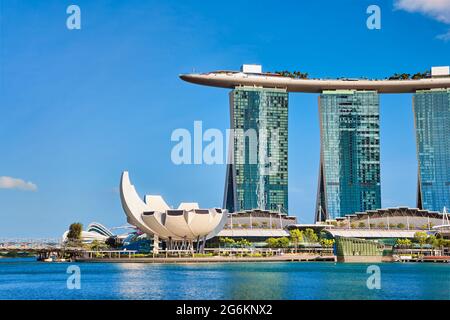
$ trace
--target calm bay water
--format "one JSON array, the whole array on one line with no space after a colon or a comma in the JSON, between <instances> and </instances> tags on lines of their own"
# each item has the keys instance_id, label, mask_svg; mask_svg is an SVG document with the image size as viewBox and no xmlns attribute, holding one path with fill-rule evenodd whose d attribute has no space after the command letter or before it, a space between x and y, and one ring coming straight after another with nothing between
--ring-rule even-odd
<instances>
[{"instance_id":1,"label":"calm bay water","mask_svg":"<svg viewBox=\"0 0 450 320\"><path fill-rule=\"evenodd\" d=\"M30 259L0 259L0 299L450 299L450 264L380 264L381 272L381 290L369 290L366 285L368 265L362 264L310 263L258 263L169 265L157 264L77 264L81 270L81 290L67 290L66 282L69 275L65 272L70 263L40 263Z\"/></svg>"}]
</instances>

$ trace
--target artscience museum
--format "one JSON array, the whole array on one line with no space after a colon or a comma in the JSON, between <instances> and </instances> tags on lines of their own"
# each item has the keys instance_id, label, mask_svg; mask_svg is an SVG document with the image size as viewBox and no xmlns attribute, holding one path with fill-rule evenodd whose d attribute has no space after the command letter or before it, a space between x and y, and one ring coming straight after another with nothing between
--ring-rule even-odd
<instances>
[{"instance_id":1,"label":"artscience museum","mask_svg":"<svg viewBox=\"0 0 450 320\"><path fill-rule=\"evenodd\" d=\"M164 200L160 195L146 195L143 201L134 187L131 183L128 172L123 172L120 184L120 195L123 209L127 217L128 222L153 239L153 252L157 253L160 247L169 250L190 250L203 251L206 240L216 236L223 228L227 220L227 211L219 208L200 209L198 203L181 203L177 209L172 209Z\"/></svg>"}]
</instances>

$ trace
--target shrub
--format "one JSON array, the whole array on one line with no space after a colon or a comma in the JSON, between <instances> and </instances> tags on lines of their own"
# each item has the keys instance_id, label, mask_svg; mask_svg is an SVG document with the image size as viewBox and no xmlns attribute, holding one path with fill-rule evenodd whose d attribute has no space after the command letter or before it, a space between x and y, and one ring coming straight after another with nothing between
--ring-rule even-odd
<instances>
[{"instance_id":1,"label":"shrub","mask_svg":"<svg viewBox=\"0 0 450 320\"><path fill-rule=\"evenodd\" d=\"M322 239L321 238L320 243L322 246L323 247L328 248L333 246L335 242L335 240L333 239Z\"/></svg>"}]
</instances>

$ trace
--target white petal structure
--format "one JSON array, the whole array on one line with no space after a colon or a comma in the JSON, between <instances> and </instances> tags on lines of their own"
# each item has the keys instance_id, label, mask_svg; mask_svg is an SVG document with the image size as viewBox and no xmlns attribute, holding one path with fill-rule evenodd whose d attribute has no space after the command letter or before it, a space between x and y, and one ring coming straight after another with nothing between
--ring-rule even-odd
<instances>
[{"instance_id":1,"label":"white petal structure","mask_svg":"<svg viewBox=\"0 0 450 320\"><path fill-rule=\"evenodd\" d=\"M200 239L208 239L217 235L223 228L227 219L227 211L218 208L208 209L200 209L197 203L181 203L177 209L171 209L161 196L149 195L145 196L145 202L140 198L130 181L128 172L123 172L120 185L120 191L122 206L127 216L128 222L138 228L145 233L156 236L164 240L186 240L190 241Z\"/></svg>"}]
</instances>

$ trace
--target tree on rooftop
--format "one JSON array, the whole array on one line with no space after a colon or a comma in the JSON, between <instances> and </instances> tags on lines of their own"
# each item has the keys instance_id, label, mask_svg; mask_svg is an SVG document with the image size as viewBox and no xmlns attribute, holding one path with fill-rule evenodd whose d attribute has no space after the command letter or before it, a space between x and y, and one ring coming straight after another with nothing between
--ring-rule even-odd
<instances>
[{"instance_id":1,"label":"tree on rooftop","mask_svg":"<svg viewBox=\"0 0 450 320\"><path fill-rule=\"evenodd\" d=\"M403 72L400 76L400 79L405 80L409 79L410 78L410 74L404 73Z\"/></svg>"},{"instance_id":2,"label":"tree on rooftop","mask_svg":"<svg viewBox=\"0 0 450 320\"><path fill-rule=\"evenodd\" d=\"M304 73L300 71L289 71L286 70L282 71L275 71L274 73L284 77L288 77L298 79L304 79L308 78L308 73Z\"/></svg>"},{"instance_id":3,"label":"tree on rooftop","mask_svg":"<svg viewBox=\"0 0 450 320\"><path fill-rule=\"evenodd\" d=\"M431 76L431 72L428 70L422 73L420 72L415 73L411 78L416 80L419 79L427 78Z\"/></svg>"}]
</instances>

